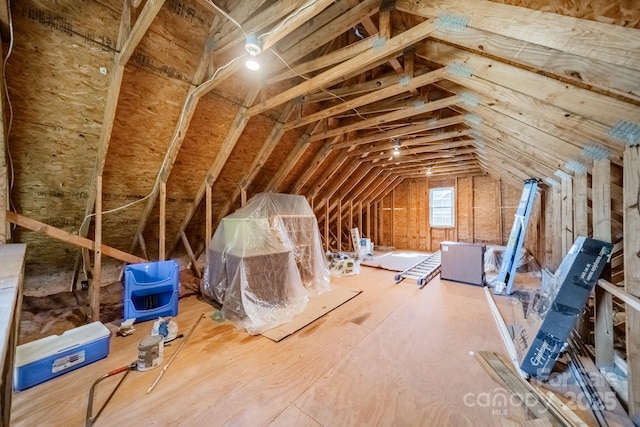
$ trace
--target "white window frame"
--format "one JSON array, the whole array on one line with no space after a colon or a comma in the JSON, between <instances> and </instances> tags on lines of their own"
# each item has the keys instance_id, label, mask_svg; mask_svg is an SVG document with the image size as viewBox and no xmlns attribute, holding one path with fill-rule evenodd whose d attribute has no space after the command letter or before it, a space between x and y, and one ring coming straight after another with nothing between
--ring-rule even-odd
<instances>
[{"instance_id":1,"label":"white window frame","mask_svg":"<svg viewBox=\"0 0 640 427\"><path fill-rule=\"evenodd\" d=\"M440 187L430 189L429 194L429 219L430 227L435 228L455 228L455 191L454 187ZM437 193L450 192L450 206L447 200L443 200ZM449 211L447 215L446 209ZM450 222L445 220L450 219Z\"/></svg>"}]
</instances>

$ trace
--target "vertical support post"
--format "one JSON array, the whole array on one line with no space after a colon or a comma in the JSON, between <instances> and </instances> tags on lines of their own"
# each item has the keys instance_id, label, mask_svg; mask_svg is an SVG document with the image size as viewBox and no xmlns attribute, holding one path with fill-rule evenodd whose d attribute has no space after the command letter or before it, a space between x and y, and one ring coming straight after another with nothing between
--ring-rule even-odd
<instances>
[{"instance_id":1,"label":"vertical support post","mask_svg":"<svg viewBox=\"0 0 640 427\"><path fill-rule=\"evenodd\" d=\"M562 251L563 247L562 218L562 189L560 183L552 188L552 193L553 203L552 210L553 210L551 227L553 239L552 244L552 252L551 263L554 271L558 268L564 255Z\"/></svg>"},{"instance_id":2,"label":"vertical support post","mask_svg":"<svg viewBox=\"0 0 640 427\"><path fill-rule=\"evenodd\" d=\"M102 218L102 177L100 174L96 179L95 217L94 262L93 280L91 282L91 291L89 296L90 302L91 321L100 321L100 299L101 277L101 262Z\"/></svg>"},{"instance_id":3,"label":"vertical support post","mask_svg":"<svg viewBox=\"0 0 640 427\"><path fill-rule=\"evenodd\" d=\"M9 199L10 195L7 160L6 155L8 145L8 141L6 137L4 106L5 95L4 86L4 67L0 67L0 92L2 95L0 98L0 244L4 244L9 240L10 232L9 224L6 218L6 212L9 208ZM2 45L0 39L0 46Z\"/></svg>"},{"instance_id":4,"label":"vertical support post","mask_svg":"<svg viewBox=\"0 0 640 427\"><path fill-rule=\"evenodd\" d=\"M325 251L329 251L330 247L330 234L329 213L330 215L329 208L329 198L325 198L325 216L324 220L325 226L324 230L325 238Z\"/></svg>"},{"instance_id":5,"label":"vertical support post","mask_svg":"<svg viewBox=\"0 0 640 427\"><path fill-rule=\"evenodd\" d=\"M247 201L247 193L245 188L243 186L241 189L241 206L243 207L246 205Z\"/></svg>"},{"instance_id":6,"label":"vertical support post","mask_svg":"<svg viewBox=\"0 0 640 427\"><path fill-rule=\"evenodd\" d=\"M561 181L562 213L562 259L568 252L574 242L573 225L573 183L571 178L566 178Z\"/></svg>"},{"instance_id":7,"label":"vertical support post","mask_svg":"<svg viewBox=\"0 0 640 427\"><path fill-rule=\"evenodd\" d=\"M363 207L362 202L359 202L358 205L358 227L360 231L361 235L365 234L364 233L363 222ZM368 231L366 235L369 236Z\"/></svg>"},{"instance_id":8,"label":"vertical support post","mask_svg":"<svg viewBox=\"0 0 640 427\"><path fill-rule=\"evenodd\" d=\"M391 239L391 246L395 246L395 226L394 228L395 223L394 219L395 213L395 189L394 189L391 194L391 214L390 218Z\"/></svg>"},{"instance_id":9,"label":"vertical support post","mask_svg":"<svg viewBox=\"0 0 640 427\"><path fill-rule=\"evenodd\" d=\"M212 236L212 187L210 183L207 183L206 189L205 204L206 215L205 234L205 250L207 254Z\"/></svg>"},{"instance_id":10,"label":"vertical support post","mask_svg":"<svg viewBox=\"0 0 640 427\"><path fill-rule=\"evenodd\" d=\"M502 188L501 181L502 180L498 179L496 185L496 199L498 202L498 226L500 246L503 244L503 217L502 194Z\"/></svg>"},{"instance_id":11,"label":"vertical support post","mask_svg":"<svg viewBox=\"0 0 640 427\"><path fill-rule=\"evenodd\" d=\"M640 145L626 147L624 154L624 185L623 189L624 255L625 290L636 297L640 297ZM633 309L630 305L626 303L626 339L627 351L629 412L635 424L640 423L640 312Z\"/></svg>"},{"instance_id":12,"label":"vertical support post","mask_svg":"<svg viewBox=\"0 0 640 427\"><path fill-rule=\"evenodd\" d=\"M166 245L165 247L166 238L166 183L162 181L160 189L160 195L159 218L159 254L158 259L161 261L165 260L166 252Z\"/></svg>"},{"instance_id":13,"label":"vertical support post","mask_svg":"<svg viewBox=\"0 0 640 427\"><path fill-rule=\"evenodd\" d=\"M372 232L371 223L371 204L367 202L366 207L365 227L367 231L367 235L372 241L373 243L374 239L374 236Z\"/></svg>"},{"instance_id":14,"label":"vertical support post","mask_svg":"<svg viewBox=\"0 0 640 427\"><path fill-rule=\"evenodd\" d=\"M338 213L336 221L336 229L337 247L339 252L343 250L342 247L342 204L340 199L338 199L337 208L337 213ZM328 219L328 214L327 217Z\"/></svg>"},{"instance_id":15,"label":"vertical support post","mask_svg":"<svg viewBox=\"0 0 640 427\"><path fill-rule=\"evenodd\" d=\"M593 238L607 242L611 242L611 168L609 159L594 161L592 172L592 218ZM595 323L594 327L595 357L597 368L612 368L614 364L613 304L612 295L597 285L595 291Z\"/></svg>"},{"instance_id":16,"label":"vertical support post","mask_svg":"<svg viewBox=\"0 0 640 427\"><path fill-rule=\"evenodd\" d=\"M353 202L351 201L349 201L349 221L348 226L349 224L349 230L352 230L353 228L353 213L354 215L353 208ZM355 251L358 248L354 247L353 242L351 243L352 249L350 250Z\"/></svg>"},{"instance_id":17,"label":"vertical support post","mask_svg":"<svg viewBox=\"0 0 640 427\"><path fill-rule=\"evenodd\" d=\"M575 237L582 236L588 237L588 213L587 190L587 173L581 173L574 176L574 187L573 191L574 201L574 231Z\"/></svg>"}]
</instances>

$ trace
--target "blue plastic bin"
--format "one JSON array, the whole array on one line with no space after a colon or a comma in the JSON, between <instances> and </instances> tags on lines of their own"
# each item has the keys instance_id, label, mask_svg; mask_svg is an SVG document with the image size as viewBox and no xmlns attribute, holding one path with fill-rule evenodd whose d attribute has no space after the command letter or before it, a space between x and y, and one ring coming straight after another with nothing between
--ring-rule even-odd
<instances>
[{"instance_id":1,"label":"blue plastic bin","mask_svg":"<svg viewBox=\"0 0 640 427\"><path fill-rule=\"evenodd\" d=\"M66 331L60 335L52 335L41 339L17 346L15 357L14 377L13 378L15 391L21 391L106 357L109 352L110 330L98 321Z\"/></svg>"},{"instance_id":2,"label":"blue plastic bin","mask_svg":"<svg viewBox=\"0 0 640 427\"><path fill-rule=\"evenodd\" d=\"M136 322L151 320L163 316L176 316L178 312L179 286L179 266L176 260L126 265L125 270L125 286L124 315L125 319L136 318Z\"/></svg>"}]
</instances>

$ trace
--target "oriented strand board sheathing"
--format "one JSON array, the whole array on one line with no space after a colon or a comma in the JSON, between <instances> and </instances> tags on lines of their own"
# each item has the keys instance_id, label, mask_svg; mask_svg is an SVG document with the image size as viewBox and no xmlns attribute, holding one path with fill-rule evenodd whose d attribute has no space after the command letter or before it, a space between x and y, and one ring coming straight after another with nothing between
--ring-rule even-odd
<instances>
[{"instance_id":1,"label":"oriented strand board sheathing","mask_svg":"<svg viewBox=\"0 0 640 427\"><path fill-rule=\"evenodd\" d=\"M312 192L320 185L324 185L324 183L317 182L320 176L324 173L327 168L332 168L332 165L335 165L336 160L338 156L339 150L332 150L325 159L316 169L309 179L301 189L300 194L308 194Z\"/></svg>"},{"instance_id":2,"label":"oriented strand board sheathing","mask_svg":"<svg viewBox=\"0 0 640 427\"><path fill-rule=\"evenodd\" d=\"M95 1L61 1L54 4L26 0L11 5L15 40L11 57L7 64L6 75L13 113L12 126L8 144L15 171L11 201L20 213L71 232L77 230L82 220L100 129L109 77L100 73L100 66L110 70L119 20L119 8L113 9ZM15 229L14 234L16 241L28 243L25 286L26 291L42 286L33 276L56 274L65 265L72 267L77 251L71 246L22 229Z\"/></svg>"},{"instance_id":3,"label":"oriented strand board sheathing","mask_svg":"<svg viewBox=\"0 0 640 427\"><path fill-rule=\"evenodd\" d=\"M323 144L319 141L316 141L309 144L299 160L285 179L279 189L284 192L288 192L295 184L301 175L305 172L308 167L309 163L320 149L321 149Z\"/></svg>"},{"instance_id":4,"label":"oriented strand board sheathing","mask_svg":"<svg viewBox=\"0 0 640 427\"><path fill-rule=\"evenodd\" d=\"M255 193L263 191L268 184L269 184L281 167L286 167L285 162L289 153L295 149L299 139L302 135L298 129L285 132L265 163L253 181L248 193L248 197ZM258 152L269 135L269 131L262 138L258 147L252 154L251 158L248 159L247 165L250 165ZM289 185L296 176L290 173L286 181ZM288 186L283 183L278 190L286 189ZM267 126L273 126L275 122L270 122ZM265 120L269 120L262 116L258 116Z\"/></svg>"},{"instance_id":5,"label":"oriented strand board sheathing","mask_svg":"<svg viewBox=\"0 0 640 427\"><path fill-rule=\"evenodd\" d=\"M502 181L501 186L501 199L502 205L500 209L502 216L502 242L498 242L499 245L506 245L508 241L514 221L515 215L522 194L523 187L519 188L508 184ZM534 218L529 218L532 223Z\"/></svg>"},{"instance_id":6,"label":"oriented strand board sheathing","mask_svg":"<svg viewBox=\"0 0 640 427\"><path fill-rule=\"evenodd\" d=\"M408 181L409 185L409 237L409 244L408 249L427 251L427 236L428 218L427 199L428 195L427 188L427 179L413 179Z\"/></svg>"},{"instance_id":7,"label":"oriented strand board sheathing","mask_svg":"<svg viewBox=\"0 0 640 427\"><path fill-rule=\"evenodd\" d=\"M640 9L637 4L637 0L621 0L613 2L610 0L490 0L495 2L518 6L570 16L618 25L636 28L640 28Z\"/></svg>"},{"instance_id":8,"label":"oriented strand board sheathing","mask_svg":"<svg viewBox=\"0 0 640 427\"><path fill-rule=\"evenodd\" d=\"M393 246L402 249L409 249L409 235L413 230L409 230L409 212L410 200L409 185L410 181L405 180L397 187L393 190L393 233L394 237Z\"/></svg>"},{"instance_id":9,"label":"oriented strand board sheathing","mask_svg":"<svg viewBox=\"0 0 640 427\"><path fill-rule=\"evenodd\" d=\"M203 180L216 157L238 110L238 106L215 92L211 92L200 99L189 128L177 156L167 183L166 230L166 239L172 239L178 231L184 214L193 203L198 190ZM159 199L155 205L144 233L147 245L151 253L157 253L159 209Z\"/></svg>"},{"instance_id":10,"label":"oriented strand board sheathing","mask_svg":"<svg viewBox=\"0 0 640 427\"><path fill-rule=\"evenodd\" d=\"M220 173L212 189L212 209L214 218L218 217L221 210L238 186L239 186L247 168L252 162L270 132L274 122L269 118L262 115L258 115L250 118L245 130L240 137Z\"/></svg>"},{"instance_id":11,"label":"oriented strand board sheathing","mask_svg":"<svg viewBox=\"0 0 640 427\"><path fill-rule=\"evenodd\" d=\"M113 209L142 198L151 193L174 130L188 86L185 82L177 79L169 79L141 68L135 65L128 65L125 71L119 102L103 173L103 185L105 196L104 206L105 210ZM139 203L118 213L105 215L103 222L104 243L125 250L129 250L145 203Z\"/></svg>"},{"instance_id":12,"label":"oriented strand board sheathing","mask_svg":"<svg viewBox=\"0 0 640 427\"><path fill-rule=\"evenodd\" d=\"M481 242L491 244L500 244L499 220L498 222L499 210L498 201L496 195L496 180L488 177L474 177L474 215L474 238L475 242Z\"/></svg>"},{"instance_id":13,"label":"oriented strand board sheathing","mask_svg":"<svg viewBox=\"0 0 640 427\"><path fill-rule=\"evenodd\" d=\"M458 233L458 241L465 242L472 242L473 240L473 188L472 183L474 178L468 177L467 177L457 179L458 184L458 188L456 200L457 204L456 210L457 212L457 220L456 224Z\"/></svg>"}]
</instances>

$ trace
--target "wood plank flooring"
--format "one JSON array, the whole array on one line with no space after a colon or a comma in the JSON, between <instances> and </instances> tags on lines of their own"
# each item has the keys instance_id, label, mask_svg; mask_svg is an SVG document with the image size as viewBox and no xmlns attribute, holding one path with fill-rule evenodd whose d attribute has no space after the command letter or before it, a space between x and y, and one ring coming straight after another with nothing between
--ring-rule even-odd
<instances>
[{"instance_id":1,"label":"wood plank flooring","mask_svg":"<svg viewBox=\"0 0 640 427\"><path fill-rule=\"evenodd\" d=\"M332 279L333 286L347 286L363 289L360 295L279 343L238 331L230 323L215 323L209 316L212 308L193 297L182 299L177 323L185 334L200 314L207 314L151 394L144 393L161 371L131 372L96 422L95 426L357 426L502 425L503 420L524 421L528 418L521 407L492 405L486 400L507 392L494 383L470 353L482 350L504 352L503 345L485 298L482 288L435 279L422 290L410 283L394 285L393 272L362 267L359 275ZM84 426L89 388L100 375L136 360L138 342L150 331L152 321L136 325L136 333L128 337L112 337L109 357L23 392L13 393L12 426ZM94 407L99 407L119 378L113 377L102 382L97 391ZM175 342L164 350L166 363L180 343Z\"/></svg>"}]
</instances>

